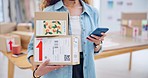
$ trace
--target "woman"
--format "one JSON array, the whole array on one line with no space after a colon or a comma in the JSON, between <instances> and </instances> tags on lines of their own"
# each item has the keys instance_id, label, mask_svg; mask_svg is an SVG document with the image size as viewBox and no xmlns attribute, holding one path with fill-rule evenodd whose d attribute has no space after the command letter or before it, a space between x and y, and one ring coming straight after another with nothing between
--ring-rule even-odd
<instances>
[{"instance_id":1,"label":"woman","mask_svg":"<svg viewBox=\"0 0 148 78\"><path fill-rule=\"evenodd\" d=\"M44 78L96 78L95 73L94 59L94 55L95 53L99 53L101 50L101 45L100 45L103 40L106 34L102 33L103 36L102 37L98 37L94 35L90 35L94 37L95 38L91 38L89 35L90 33L98 27L98 22L99 20L97 11L86 3L84 3L89 1L77 0L43 0L42 6L41 6L44 12L54 12L54 11L58 12L62 12L66 11L70 13L69 18L70 19L69 26L69 35L80 35L81 37L81 53L80 51L81 56L80 63L79 65L69 66L48 66L49 60L48 60L41 64L40 65L34 73L35 77L44 76ZM33 64L33 38L32 38L28 47L28 57L29 61Z\"/></svg>"}]
</instances>

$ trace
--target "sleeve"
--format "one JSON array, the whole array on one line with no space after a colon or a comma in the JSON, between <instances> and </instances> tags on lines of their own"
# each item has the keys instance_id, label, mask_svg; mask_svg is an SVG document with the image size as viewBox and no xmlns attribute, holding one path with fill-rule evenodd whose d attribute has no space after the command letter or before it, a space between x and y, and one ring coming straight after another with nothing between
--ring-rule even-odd
<instances>
[{"instance_id":1,"label":"sleeve","mask_svg":"<svg viewBox=\"0 0 148 78\"><path fill-rule=\"evenodd\" d=\"M97 9L95 7L94 9L95 12L94 17L95 25L96 27L94 28L98 28L100 20L99 19L99 14ZM101 53L103 50L103 46L101 44L101 48L96 52L93 52L96 54ZM102 42L101 42L102 44L104 43ZM95 49L95 46L94 47Z\"/></svg>"},{"instance_id":2,"label":"sleeve","mask_svg":"<svg viewBox=\"0 0 148 78\"><path fill-rule=\"evenodd\" d=\"M30 63L30 57L34 56L33 55L33 50L34 38L34 34L31 38L30 43L28 45L27 53L28 51L27 58Z\"/></svg>"}]
</instances>

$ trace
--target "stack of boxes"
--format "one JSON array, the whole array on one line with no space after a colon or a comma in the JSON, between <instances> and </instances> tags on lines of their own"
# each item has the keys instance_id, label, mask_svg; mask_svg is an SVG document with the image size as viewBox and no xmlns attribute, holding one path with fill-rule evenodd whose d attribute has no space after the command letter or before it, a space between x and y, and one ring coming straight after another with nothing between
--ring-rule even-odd
<instances>
[{"instance_id":1,"label":"stack of boxes","mask_svg":"<svg viewBox=\"0 0 148 78\"><path fill-rule=\"evenodd\" d=\"M33 32L32 23L21 23L17 24L17 28L16 26L17 31L10 32L12 33L10 34L19 35L20 36L22 45L21 45L23 49L27 49L28 47L28 45L33 34Z\"/></svg>"},{"instance_id":2,"label":"stack of boxes","mask_svg":"<svg viewBox=\"0 0 148 78\"><path fill-rule=\"evenodd\" d=\"M0 44L4 44L0 46L0 51L5 52L12 52L13 45L18 46L19 46L24 49L27 49L29 43L32 35L33 35L32 24L30 23L17 23L19 24L13 23L0 23Z\"/></svg>"},{"instance_id":3,"label":"stack of boxes","mask_svg":"<svg viewBox=\"0 0 148 78\"><path fill-rule=\"evenodd\" d=\"M32 24L33 23L19 23L17 26L17 31L32 32L33 31Z\"/></svg>"},{"instance_id":4,"label":"stack of boxes","mask_svg":"<svg viewBox=\"0 0 148 78\"><path fill-rule=\"evenodd\" d=\"M0 34L4 34L9 33L16 30L16 25L17 27L16 23L0 23Z\"/></svg>"},{"instance_id":5,"label":"stack of boxes","mask_svg":"<svg viewBox=\"0 0 148 78\"><path fill-rule=\"evenodd\" d=\"M11 52L12 50L13 45L21 45L20 38L21 37L17 35L7 34L2 34L4 35L0 35L0 42L1 46L0 47L0 51L5 52Z\"/></svg>"},{"instance_id":6,"label":"stack of boxes","mask_svg":"<svg viewBox=\"0 0 148 78\"><path fill-rule=\"evenodd\" d=\"M146 21L147 17L147 13L123 13L122 16L121 27L121 31L124 36L132 37L136 37L141 36L143 31L143 27L147 25L148 23L147 19Z\"/></svg>"},{"instance_id":7,"label":"stack of boxes","mask_svg":"<svg viewBox=\"0 0 148 78\"><path fill-rule=\"evenodd\" d=\"M0 47L0 51L3 52L7 53L7 52L10 53L8 52L12 52L13 48L13 45L16 45L21 46L20 36L16 35L9 34L11 33L11 32L16 30L16 28L17 24L15 23L0 23L0 45L1 43Z\"/></svg>"},{"instance_id":8,"label":"stack of boxes","mask_svg":"<svg viewBox=\"0 0 148 78\"><path fill-rule=\"evenodd\" d=\"M21 43L21 45L23 49L27 49L28 47L28 45L33 34L33 32L29 32L19 31L15 31L11 32L11 34L20 36L21 40L22 45Z\"/></svg>"},{"instance_id":9,"label":"stack of boxes","mask_svg":"<svg viewBox=\"0 0 148 78\"><path fill-rule=\"evenodd\" d=\"M68 34L68 13L66 12L36 12L35 15L35 30L34 47L34 60L35 64L39 64L48 59L50 59L50 65L72 65L79 64L79 49L80 45L79 40L80 39L79 36L69 35Z\"/></svg>"}]
</instances>

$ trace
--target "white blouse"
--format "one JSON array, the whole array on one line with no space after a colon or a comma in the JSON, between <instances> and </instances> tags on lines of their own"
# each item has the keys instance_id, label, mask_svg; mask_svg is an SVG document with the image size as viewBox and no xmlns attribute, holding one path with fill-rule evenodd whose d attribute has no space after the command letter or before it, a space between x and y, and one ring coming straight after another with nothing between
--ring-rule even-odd
<instances>
[{"instance_id":1,"label":"white blouse","mask_svg":"<svg viewBox=\"0 0 148 78\"><path fill-rule=\"evenodd\" d=\"M80 36L80 52L82 52L81 43L81 31L80 18L79 16L70 16L70 21L72 33L72 35L76 35Z\"/></svg>"}]
</instances>

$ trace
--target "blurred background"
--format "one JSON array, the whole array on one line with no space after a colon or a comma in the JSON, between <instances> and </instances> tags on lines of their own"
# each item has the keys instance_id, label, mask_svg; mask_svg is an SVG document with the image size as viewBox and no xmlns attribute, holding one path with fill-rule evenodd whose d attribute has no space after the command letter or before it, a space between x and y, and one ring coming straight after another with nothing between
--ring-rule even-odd
<instances>
[{"instance_id":1,"label":"blurred background","mask_svg":"<svg viewBox=\"0 0 148 78\"><path fill-rule=\"evenodd\" d=\"M148 60L147 62L148 56L148 0L93 0L90 4L98 10L100 20L99 25L100 23L99 27L105 27L109 28L109 32L107 32L107 37L105 38L103 46L104 46L104 52L100 53L100 55L96 55L95 58L96 70L97 78L148 78ZM40 7L40 4L41 0L0 0L0 55L0 78L32 78L32 74L31 65L27 62L26 57L26 50L29 42L34 30L34 13L37 12L41 11L39 5ZM9 46L6 46L4 42L6 38L6 43L9 38L13 36L11 35L16 35L12 37L14 37L21 40L16 41L17 44L21 45L23 49L22 50L23 54L21 55L13 55L12 53L8 53L7 49L4 49Z\"/></svg>"}]
</instances>

